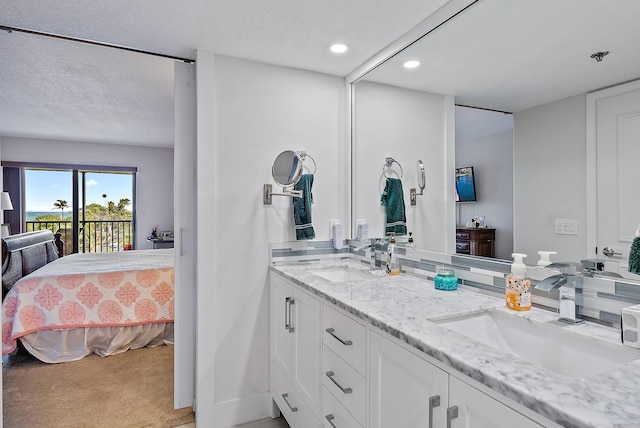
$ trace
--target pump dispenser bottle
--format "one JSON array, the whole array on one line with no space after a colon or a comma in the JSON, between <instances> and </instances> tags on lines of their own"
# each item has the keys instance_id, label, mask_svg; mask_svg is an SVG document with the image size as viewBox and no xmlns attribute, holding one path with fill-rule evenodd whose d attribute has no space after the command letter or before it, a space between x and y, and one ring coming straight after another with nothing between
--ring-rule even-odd
<instances>
[{"instance_id":1,"label":"pump dispenser bottle","mask_svg":"<svg viewBox=\"0 0 640 428\"><path fill-rule=\"evenodd\" d=\"M519 253L513 253L514 262L511 266L511 275L507 276L505 298L507 308L518 311L528 311L531 307L531 294L529 290L530 286L530 281L525 278L526 270L526 266L523 262L523 258L527 255Z\"/></svg>"},{"instance_id":2,"label":"pump dispenser bottle","mask_svg":"<svg viewBox=\"0 0 640 428\"><path fill-rule=\"evenodd\" d=\"M538 253L540 257L539 261L537 263L538 266L543 267L547 266L552 263L550 259L550 255L554 255L558 253L555 251L538 251Z\"/></svg>"},{"instance_id":3,"label":"pump dispenser bottle","mask_svg":"<svg viewBox=\"0 0 640 428\"><path fill-rule=\"evenodd\" d=\"M386 271L387 275L398 275L400 272L399 265L396 254L395 249L396 245L395 234L394 232L388 232L391 236L390 240L387 247L386 262Z\"/></svg>"}]
</instances>

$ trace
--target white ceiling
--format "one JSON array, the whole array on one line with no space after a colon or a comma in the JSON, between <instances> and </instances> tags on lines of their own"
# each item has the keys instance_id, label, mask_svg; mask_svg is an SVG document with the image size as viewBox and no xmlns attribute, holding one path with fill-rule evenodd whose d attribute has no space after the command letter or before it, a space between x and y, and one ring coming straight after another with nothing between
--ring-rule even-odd
<instances>
[{"instance_id":1,"label":"white ceiling","mask_svg":"<svg viewBox=\"0 0 640 428\"><path fill-rule=\"evenodd\" d=\"M640 78L640 50L637 45L640 38L640 0L534 0L481 0L471 7L382 65L366 76L366 80L442 94L454 95L457 104L515 112L620 83ZM402 63L409 59L419 59L422 64L418 69L403 70ZM597 62L589 56L598 51L611 51L602 62Z\"/></svg>"},{"instance_id":2,"label":"white ceiling","mask_svg":"<svg viewBox=\"0 0 640 428\"><path fill-rule=\"evenodd\" d=\"M310 1L288 0L199 0L183 1L161 0L76 0L46 1L0 0L0 25L113 44L193 60L196 48L231 56L336 75L344 76L416 25L440 7L447 0L403 0L400 8L395 0ZM0 135L171 147L173 138L173 60L18 32L8 33L0 30ZM338 56L329 51L329 46L336 41L347 42L352 48L347 54Z\"/></svg>"},{"instance_id":3,"label":"white ceiling","mask_svg":"<svg viewBox=\"0 0 640 428\"><path fill-rule=\"evenodd\" d=\"M535 0L480 0L477 4L366 76L368 80L456 96L457 103L514 112L640 77L640 50L636 46L640 36L640 0ZM345 76L426 18L448 0L354 0L347 2L336 0L194 0L186 1L158 0L98 0L92 1L0 0L0 25L15 27L114 44L184 58L194 58L194 49L341 76ZM173 60L23 33L0 31L0 135L169 147L173 146ZM352 48L345 56L330 53L327 46L336 41L346 41ZM407 74L399 64L408 57L422 59L422 67ZM588 57L599 49L611 52L600 64Z\"/></svg>"}]
</instances>

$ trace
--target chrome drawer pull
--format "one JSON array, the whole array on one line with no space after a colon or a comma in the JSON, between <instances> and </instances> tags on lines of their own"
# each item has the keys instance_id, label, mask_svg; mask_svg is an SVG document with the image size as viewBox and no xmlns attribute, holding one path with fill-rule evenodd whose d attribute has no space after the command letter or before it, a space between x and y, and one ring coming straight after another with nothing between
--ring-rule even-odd
<instances>
[{"instance_id":1,"label":"chrome drawer pull","mask_svg":"<svg viewBox=\"0 0 640 428\"><path fill-rule=\"evenodd\" d=\"M325 416L326 419L333 428L337 428L335 424L332 421L336 418L331 414Z\"/></svg>"},{"instance_id":2,"label":"chrome drawer pull","mask_svg":"<svg viewBox=\"0 0 640 428\"><path fill-rule=\"evenodd\" d=\"M292 407L288 401L287 399L288 395L287 393L283 394L282 393L282 397L292 412L297 412L298 410L298 408L296 407Z\"/></svg>"},{"instance_id":3,"label":"chrome drawer pull","mask_svg":"<svg viewBox=\"0 0 640 428\"><path fill-rule=\"evenodd\" d=\"M328 371L327 373L326 371L326 376L345 394L350 394L353 392L351 388L344 388L332 377L335 375L333 371Z\"/></svg>"},{"instance_id":4,"label":"chrome drawer pull","mask_svg":"<svg viewBox=\"0 0 640 428\"><path fill-rule=\"evenodd\" d=\"M345 341L340 338L334 334L335 330L332 328L327 328L325 331L328 333L341 343L346 346L349 346L353 344L354 343L350 340L347 340Z\"/></svg>"},{"instance_id":5,"label":"chrome drawer pull","mask_svg":"<svg viewBox=\"0 0 640 428\"><path fill-rule=\"evenodd\" d=\"M436 407L440 406L440 395L437 395L429 397L429 428L433 428L433 409Z\"/></svg>"},{"instance_id":6,"label":"chrome drawer pull","mask_svg":"<svg viewBox=\"0 0 640 428\"><path fill-rule=\"evenodd\" d=\"M452 406L447 409L447 428L451 428L451 421L456 418L458 417L458 407L456 406Z\"/></svg>"}]
</instances>

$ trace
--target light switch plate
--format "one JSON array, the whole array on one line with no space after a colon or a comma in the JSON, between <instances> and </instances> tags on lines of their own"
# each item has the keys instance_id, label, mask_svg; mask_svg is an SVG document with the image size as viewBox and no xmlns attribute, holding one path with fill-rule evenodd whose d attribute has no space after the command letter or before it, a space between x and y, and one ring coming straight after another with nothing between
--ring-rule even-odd
<instances>
[{"instance_id":1,"label":"light switch plate","mask_svg":"<svg viewBox=\"0 0 640 428\"><path fill-rule=\"evenodd\" d=\"M555 234L572 235L579 235L579 219L564 219L557 218L555 221Z\"/></svg>"}]
</instances>

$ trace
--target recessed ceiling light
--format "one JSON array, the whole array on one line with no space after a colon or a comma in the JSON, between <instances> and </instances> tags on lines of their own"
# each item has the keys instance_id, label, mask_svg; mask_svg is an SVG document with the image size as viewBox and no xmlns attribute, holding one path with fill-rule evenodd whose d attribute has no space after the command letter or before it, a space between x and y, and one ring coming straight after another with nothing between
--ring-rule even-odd
<instances>
[{"instance_id":1,"label":"recessed ceiling light","mask_svg":"<svg viewBox=\"0 0 640 428\"><path fill-rule=\"evenodd\" d=\"M403 63L403 65L404 67L409 69L418 67L419 65L420 67L420 61L416 60L409 60Z\"/></svg>"},{"instance_id":2,"label":"recessed ceiling light","mask_svg":"<svg viewBox=\"0 0 640 428\"><path fill-rule=\"evenodd\" d=\"M345 53L349 48L349 46L347 44L343 43L337 43L332 45L331 44L330 50L335 53Z\"/></svg>"}]
</instances>

